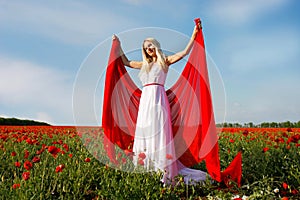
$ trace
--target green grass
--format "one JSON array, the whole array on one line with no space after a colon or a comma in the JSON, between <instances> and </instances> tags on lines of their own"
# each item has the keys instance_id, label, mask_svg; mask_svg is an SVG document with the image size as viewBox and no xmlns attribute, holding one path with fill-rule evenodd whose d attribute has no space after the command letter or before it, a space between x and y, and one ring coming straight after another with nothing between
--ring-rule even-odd
<instances>
[{"instance_id":1,"label":"green grass","mask_svg":"<svg viewBox=\"0 0 300 200\"><path fill-rule=\"evenodd\" d=\"M71 127L59 127L11 128L2 127L0 135L0 199L219 199L231 199L235 196L245 196L249 199L280 199L285 196L291 199L300 199L300 173L299 166L300 160L299 141L290 142L289 138L300 133L292 132L257 132L253 131L243 135L242 131L224 132L220 135L219 144L221 165L222 169L227 167L238 151L242 151L243 161L243 178L241 187L225 188L222 183L211 182L195 185L184 185L183 177L177 176L175 185L163 186L160 181L162 174L158 172L146 173L133 173L138 171L122 153L117 155L122 164L117 169L107 166L108 161L102 146L102 132L97 129L81 129L78 136L75 129ZM32 168L28 170L23 166L26 160L32 162L33 157L39 157L40 161L33 164ZM55 146L61 150L56 155L49 152L49 146ZM30 178L26 181L22 177L23 172L30 172ZM206 170L203 162L194 168ZM60 165L64 167L61 172L56 172L56 168ZM28 157L24 158L26 149L29 153ZM16 167L15 162L19 162L22 166ZM13 184L21 184L16 189ZM12 155L14 151L16 155Z\"/></svg>"}]
</instances>

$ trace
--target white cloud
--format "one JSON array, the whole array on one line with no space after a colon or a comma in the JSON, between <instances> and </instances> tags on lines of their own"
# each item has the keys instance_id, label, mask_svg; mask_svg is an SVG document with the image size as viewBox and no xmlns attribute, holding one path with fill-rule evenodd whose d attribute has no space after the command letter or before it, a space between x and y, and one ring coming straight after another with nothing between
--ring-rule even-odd
<instances>
[{"instance_id":1,"label":"white cloud","mask_svg":"<svg viewBox=\"0 0 300 200\"><path fill-rule=\"evenodd\" d=\"M83 3L75 2L62 3L61 1L48 4L18 1L5 1L0 3L1 10L0 15L0 24L2 28L8 27L23 32L27 32L35 34L39 34L68 43L75 44L94 44L99 41L99 38L103 39L115 32L117 30L119 31L126 28L135 27L136 22L134 22L133 18L129 18L125 15L120 15L108 9L104 6L95 8Z\"/></svg>"},{"instance_id":2,"label":"white cloud","mask_svg":"<svg viewBox=\"0 0 300 200\"><path fill-rule=\"evenodd\" d=\"M14 117L20 117L41 120L46 120L50 122L62 123L66 122L71 123L72 115L72 81L68 75L65 72L42 66L22 60L17 60L0 56L0 108L6 112L0 115L4 115Z\"/></svg>"},{"instance_id":3,"label":"white cloud","mask_svg":"<svg viewBox=\"0 0 300 200\"><path fill-rule=\"evenodd\" d=\"M214 1L210 4L209 4L206 12L210 19L214 19L219 22L223 25L239 25L247 23L257 19L263 15L266 15L273 11L278 9L290 2L286 0L263 0L265 1L257 0L250 0L246 1L236 0L223 0L221 1Z\"/></svg>"}]
</instances>

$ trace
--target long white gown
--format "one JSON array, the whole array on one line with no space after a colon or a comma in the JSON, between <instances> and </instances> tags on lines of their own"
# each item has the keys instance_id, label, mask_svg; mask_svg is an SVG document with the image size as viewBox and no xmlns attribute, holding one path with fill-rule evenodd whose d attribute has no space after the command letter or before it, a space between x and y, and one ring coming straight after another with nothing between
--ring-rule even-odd
<instances>
[{"instance_id":1,"label":"long white gown","mask_svg":"<svg viewBox=\"0 0 300 200\"><path fill-rule=\"evenodd\" d=\"M179 174L183 175L186 183L191 183L192 180L197 182L206 180L207 174L199 170L195 170L187 168L177 160L174 147L173 137L170 113L170 107L164 86L167 75L158 63L154 63L149 72L141 71L140 75L140 79L144 87L142 89L142 94L140 100L133 149L134 155L134 161L136 165L142 165L146 171L156 171L161 170L164 174L162 182L166 183L171 181L175 176Z\"/></svg>"}]
</instances>

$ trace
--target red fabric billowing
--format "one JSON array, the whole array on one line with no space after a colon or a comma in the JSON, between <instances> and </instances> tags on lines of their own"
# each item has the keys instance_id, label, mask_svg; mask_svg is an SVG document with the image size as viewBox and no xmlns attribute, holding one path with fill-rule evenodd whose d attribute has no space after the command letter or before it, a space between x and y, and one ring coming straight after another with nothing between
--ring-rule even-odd
<instances>
[{"instance_id":1,"label":"red fabric billowing","mask_svg":"<svg viewBox=\"0 0 300 200\"><path fill-rule=\"evenodd\" d=\"M241 156L239 153L236 159L231 164L229 169L221 173L220 168L220 163L218 151L218 138L215 123L207 68L204 41L202 30L198 31L194 44L186 65L177 82L171 88L166 91L169 100L171 112L171 118L174 140L176 154L178 159L186 166L193 166L205 159L207 170L211 177L218 181L228 181L228 177L238 182L239 186L241 179ZM133 82L127 72L120 56L120 44L118 40L114 40L111 49L106 75L104 96L102 122L105 135L105 147L111 161L116 164L115 153L115 143L119 148L131 150L134 140L135 125L137 116L141 91Z\"/></svg>"},{"instance_id":2,"label":"red fabric billowing","mask_svg":"<svg viewBox=\"0 0 300 200\"><path fill-rule=\"evenodd\" d=\"M102 126L105 134L104 141L104 145L109 157L114 164L118 164L115 158L115 143L123 150L128 149L132 146L133 142L137 114L141 92L134 83L129 76L123 64L122 60L120 56L120 44L118 40L114 40L112 46L109 59L108 66L106 71L106 75L104 95L103 103ZM122 96L127 97L127 101L122 100Z\"/></svg>"}]
</instances>

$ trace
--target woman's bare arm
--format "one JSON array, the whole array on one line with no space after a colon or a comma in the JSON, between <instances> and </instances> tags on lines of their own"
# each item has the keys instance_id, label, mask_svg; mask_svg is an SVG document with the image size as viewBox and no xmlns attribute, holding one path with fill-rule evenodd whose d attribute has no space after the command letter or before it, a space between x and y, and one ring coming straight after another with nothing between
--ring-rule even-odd
<instances>
[{"instance_id":1,"label":"woman's bare arm","mask_svg":"<svg viewBox=\"0 0 300 200\"><path fill-rule=\"evenodd\" d=\"M120 52L121 58L125 66L132 67L130 68L140 69L142 66L143 62L141 61L132 61L128 60L128 59L124 53L121 46L120 47ZM115 35L113 35L112 39L115 40L115 39L119 40L119 38Z\"/></svg>"},{"instance_id":2,"label":"woman's bare arm","mask_svg":"<svg viewBox=\"0 0 300 200\"><path fill-rule=\"evenodd\" d=\"M194 30L189 42L184 50L177 53L173 55L167 56L167 64L170 65L174 63L175 63L180 60L184 57L189 54L192 48L194 41L195 38L197 33L201 27L201 26L200 22L199 24L195 25Z\"/></svg>"}]
</instances>

